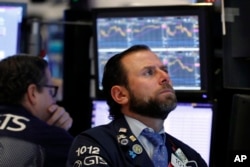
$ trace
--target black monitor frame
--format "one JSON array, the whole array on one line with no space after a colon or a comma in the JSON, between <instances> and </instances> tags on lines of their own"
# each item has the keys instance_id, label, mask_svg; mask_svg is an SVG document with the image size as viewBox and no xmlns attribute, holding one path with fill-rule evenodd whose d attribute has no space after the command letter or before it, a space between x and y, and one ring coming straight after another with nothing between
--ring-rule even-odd
<instances>
[{"instance_id":1,"label":"black monitor frame","mask_svg":"<svg viewBox=\"0 0 250 167\"><path fill-rule=\"evenodd\" d=\"M239 161L235 161L235 157L238 155L249 155L250 151L250 143L249 145L250 135L249 123L250 115L250 94L237 92L239 93L232 94L232 100L230 117L229 122L229 132L227 140L227 153L226 166L238 166L236 165L243 166L249 166L250 162L249 158L243 161L239 165Z\"/></svg>"},{"instance_id":2,"label":"black monitor frame","mask_svg":"<svg viewBox=\"0 0 250 167\"><path fill-rule=\"evenodd\" d=\"M210 32L211 16L212 6L203 6L190 5L186 6L165 6L143 7L135 7L113 8L97 8L92 10L93 16L94 53L95 61L95 77L96 81L95 84L96 98L103 99L103 93L100 87L101 80L99 79L101 75L98 68L99 67L98 54L98 36L97 29L98 31L97 18L108 18L131 17L140 17L167 16L198 16L199 26L199 45L200 67L200 75L201 79L200 88L199 90L176 90L178 101L207 101L212 99L211 85L212 79L212 68L211 61L213 52L211 42L211 30Z\"/></svg>"}]
</instances>

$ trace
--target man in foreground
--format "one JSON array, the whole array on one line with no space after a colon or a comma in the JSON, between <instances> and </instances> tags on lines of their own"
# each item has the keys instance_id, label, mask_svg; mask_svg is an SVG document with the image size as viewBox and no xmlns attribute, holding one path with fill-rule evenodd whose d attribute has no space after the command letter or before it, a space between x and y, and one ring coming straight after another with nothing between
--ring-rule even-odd
<instances>
[{"instance_id":1,"label":"man in foreground","mask_svg":"<svg viewBox=\"0 0 250 167\"><path fill-rule=\"evenodd\" d=\"M206 163L198 153L187 145L165 132L163 127L164 121L172 110L175 109L177 102L175 92L174 92L167 68L155 54L147 46L141 45L136 45L110 58L105 66L102 84L110 110L110 116L113 117L113 121L107 125L96 127L83 132L76 137L71 147L67 163L67 166L95 166L124 167L151 167L192 166L207 167Z\"/></svg>"}]
</instances>

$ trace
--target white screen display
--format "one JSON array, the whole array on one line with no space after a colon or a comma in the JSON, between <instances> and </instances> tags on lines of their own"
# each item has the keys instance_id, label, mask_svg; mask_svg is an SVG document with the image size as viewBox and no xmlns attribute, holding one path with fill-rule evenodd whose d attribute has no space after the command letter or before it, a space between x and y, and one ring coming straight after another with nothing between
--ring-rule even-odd
<instances>
[{"instance_id":1,"label":"white screen display","mask_svg":"<svg viewBox=\"0 0 250 167\"><path fill-rule=\"evenodd\" d=\"M18 43L21 39L19 39L19 31L20 27L19 27L22 21L23 16L23 12L24 8L22 3L20 6L14 4L12 5L10 4L6 5L5 3L3 4L0 3L0 60L12 55L16 54L19 48Z\"/></svg>"},{"instance_id":2,"label":"white screen display","mask_svg":"<svg viewBox=\"0 0 250 167\"><path fill-rule=\"evenodd\" d=\"M180 103L175 110L171 112L166 120L165 119L164 125L165 131L179 139L193 148L198 152L200 153L203 158L207 163L209 166L210 152L211 138L212 130L212 126L213 112L211 106L208 104L186 103L188 104Z\"/></svg>"}]
</instances>

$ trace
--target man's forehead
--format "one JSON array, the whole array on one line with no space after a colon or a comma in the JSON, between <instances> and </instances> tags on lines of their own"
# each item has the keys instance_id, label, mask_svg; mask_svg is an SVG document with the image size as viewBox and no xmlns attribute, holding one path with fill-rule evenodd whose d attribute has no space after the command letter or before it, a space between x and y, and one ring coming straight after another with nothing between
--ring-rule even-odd
<instances>
[{"instance_id":1,"label":"man's forehead","mask_svg":"<svg viewBox=\"0 0 250 167\"><path fill-rule=\"evenodd\" d=\"M131 71L140 71L144 69L151 68L155 68L157 67L162 68L164 66L163 64L157 56L152 52L148 51L148 53L139 53L131 54L124 58L123 63L123 65L128 72Z\"/></svg>"},{"instance_id":2,"label":"man's forehead","mask_svg":"<svg viewBox=\"0 0 250 167\"><path fill-rule=\"evenodd\" d=\"M162 63L161 61L156 54L150 51L142 51L138 52L132 53L124 57L123 61L124 65L129 66L137 65L137 66L141 65L142 66L148 66L161 65Z\"/></svg>"},{"instance_id":3,"label":"man's forehead","mask_svg":"<svg viewBox=\"0 0 250 167\"><path fill-rule=\"evenodd\" d=\"M135 62L139 60L144 61L148 61L150 59L159 59L157 55L153 52L148 50L140 50L142 51L133 52L123 57L125 58L123 59L127 59L131 61L135 61Z\"/></svg>"}]
</instances>

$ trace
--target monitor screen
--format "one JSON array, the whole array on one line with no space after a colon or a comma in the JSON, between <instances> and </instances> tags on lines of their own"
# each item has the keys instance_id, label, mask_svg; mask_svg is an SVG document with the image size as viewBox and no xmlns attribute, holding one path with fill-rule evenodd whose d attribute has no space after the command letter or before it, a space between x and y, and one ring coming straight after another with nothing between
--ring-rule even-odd
<instances>
[{"instance_id":1,"label":"monitor screen","mask_svg":"<svg viewBox=\"0 0 250 167\"><path fill-rule=\"evenodd\" d=\"M14 3L0 2L0 60L2 59L20 52L21 48L21 24L25 15L26 15L26 7L27 7L25 3Z\"/></svg>"},{"instance_id":2,"label":"monitor screen","mask_svg":"<svg viewBox=\"0 0 250 167\"><path fill-rule=\"evenodd\" d=\"M167 118L164 123L164 127L165 131L184 142L193 148L198 152L199 152L206 162L209 164L210 158L211 142L212 136L213 108L212 104L208 103L178 103L178 104L175 110L171 112ZM112 119L109 119L109 115L108 106L104 100L93 100L92 119L92 123L91 127L93 127L109 123Z\"/></svg>"},{"instance_id":3,"label":"monitor screen","mask_svg":"<svg viewBox=\"0 0 250 167\"><path fill-rule=\"evenodd\" d=\"M208 86L209 68L208 68L210 56L210 48L208 21L209 6L168 6L164 7L139 7L125 8L97 9L93 10L94 20L95 63L96 87L96 94L97 98L102 98L102 84L101 84L104 66L109 58L115 54L120 52L135 44L143 44L147 45L157 54L164 64L168 66L169 73L173 83L174 88L179 96L179 101L184 96L188 97L185 101L191 97L195 97L199 99L208 99Z\"/></svg>"},{"instance_id":4,"label":"monitor screen","mask_svg":"<svg viewBox=\"0 0 250 167\"><path fill-rule=\"evenodd\" d=\"M61 24L57 24L55 20L55 23L51 23L43 25L47 33L46 36L46 57L45 57L49 64L49 66L53 80L55 83L55 84L59 86L59 90L56 98L58 102L63 100L63 55L64 41L63 37L64 31L64 26Z\"/></svg>"}]
</instances>

